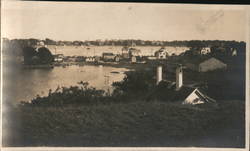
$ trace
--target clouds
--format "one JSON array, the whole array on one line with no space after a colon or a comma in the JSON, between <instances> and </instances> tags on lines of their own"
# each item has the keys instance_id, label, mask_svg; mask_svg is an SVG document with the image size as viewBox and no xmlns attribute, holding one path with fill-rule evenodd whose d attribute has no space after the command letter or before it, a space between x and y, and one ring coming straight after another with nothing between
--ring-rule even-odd
<instances>
[{"instance_id":1,"label":"clouds","mask_svg":"<svg viewBox=\"0 0 250 151\"><path fill-rule=\"evenodd\" d=\"M244 40L245 36L245 29L246 19L244 10L238 6L237 9L229 9L237 7L224 8L224 6L207 6L199 5L195 7L189 5L184 7L180 5L154 4L130 3L87 3L45 2L27 2L11 2L11 4L6 2L3 6L3 26L4 36L12 38L39 38L43 39L47 37L57 40L83 40L106 39L126 39L128 38L150 40L179 40L202 39Z\"/></svg>"}]
</instances>

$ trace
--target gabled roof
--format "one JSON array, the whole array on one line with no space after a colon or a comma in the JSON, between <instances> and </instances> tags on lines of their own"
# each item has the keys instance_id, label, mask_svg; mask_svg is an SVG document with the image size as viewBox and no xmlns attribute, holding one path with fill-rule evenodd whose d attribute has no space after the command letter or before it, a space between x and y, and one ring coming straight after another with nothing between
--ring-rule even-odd
<instances>
[{"instance_id":1,"label":"gabled roof","mask_svg":"<svg viewBox=\"0 0 250 151\"><path fill-rule=\"evenodd\" d=\"M122 51L128 51L129 47L125 46L122 48Z\"/></svg>"},{"instance_id":2,"label":"gabled roof","mask_svg":"<svg viewBox=\"0 0 250 151\"><path fill-rule=\"evenodd\" d=\"M209 97L203 89L199 88L197 88L197 92L198 91L201 96L202 94L202 96L205 100L207 102L214 102L214 103L217 101Z\"/></svg>"},{"instance_id":3,"label":"gabled roof","mask_svg":"<svg viewBox=\"0 0 250 151\"><path fill-rule=\"evenodd\" d=\"M153 93L149 95L151 99L152 98L158 98L162 100L168 100L174 102L180 101L184 101L192 92L196 91L195 93L205 102L216 102L215 100L207 96L207 94L201 89L197 87L187 86L189 85L184 85L179 89L181 90L176 91L176 83L170 81L165 80L161 81Z\"/></svg>"},{"instance_id":4,"label":"gabled roof","mask_svg":"<svg viewBox=\"0 0 250 151\"><path fill-rule=\"evenodd\" d=\"M112 56L115 54L111 53L103 53L103 55L107 55Z\"/></svg>"},{"instance_id":5,"label":"gabled roof","mask_svg":"<svg viewBox=\"0 0 250 151\"><path fill-rule=\"evenodd\" d=\"M135 53L140 53L142 51L139 49L133 48L129 48L129 51Z\"/></svg>"},{"instance_id":6,"label":"gabled roof","mask_svg":"<svg viewBox=\"0 0 250 151\"><path fill-rule=\"evenodd\" d=\"M203 62L211 59L215 59L223 63L222 61L214 57L203 56L201 57L194 57L191 59L189 59L185 62L187 63L196 64L197 65Z\"/></svg>"},{"instance_id":7,"label":"gabled roof","mask_svg":"<svg viewBox=\"0 0 250 151\"><path fill-rule=\"evenodd\" d=\"M184 86L178 91L176 91L174 98L173 96L174 101L185 101L185 100L191 93L195 91L195 94L204 102L210 103L214 103L217 102L213 99L207 96L207 95L202 89L193 87L185 86Z\"/></svg>"},{"instance_id":8,"label":"gabled roof","mask_svg":"<svg viewBox=\"0 0 250 151\"><path fill-rule=\"evenodd\" d=\"M160 49L155 52L166 52L166 49L164 48L160 48Z\"/></svg>"},{"instance_id":9,"label":"gabled roof","mask_svg":"<svg viewBox=\"0 0 250 151\"><path fill-rule=\"evenodd\" d=\"M175 91L175 94L173 98L174 101L183 101L197 88L185 86L183 86L179 89L181 90Z\"/></svg>"}]
</instances>

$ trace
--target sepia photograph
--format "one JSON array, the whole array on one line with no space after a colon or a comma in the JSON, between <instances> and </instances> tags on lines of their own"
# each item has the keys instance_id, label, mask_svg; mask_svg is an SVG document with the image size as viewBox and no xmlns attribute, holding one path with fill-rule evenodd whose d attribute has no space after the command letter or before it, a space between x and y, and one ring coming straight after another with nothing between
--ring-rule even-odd
<instances>
[{"instance_id":1,"label":"sepia photograph","mask_svg":"<svg viewBox=\"0 0 250 151\"><path fill-rule=\"evenodd\" d=\"M1 67L2 147L8 147L131 147L158 147L167 148L171 147L182 148L194 147L201 148L220 148L249 149L248 105L249 93L247 80L249 61L249 24L248 7L237 5L172 4L163 3L101 2L11 1L3 0L1 5Z\"/></svg>"}]
</instances>

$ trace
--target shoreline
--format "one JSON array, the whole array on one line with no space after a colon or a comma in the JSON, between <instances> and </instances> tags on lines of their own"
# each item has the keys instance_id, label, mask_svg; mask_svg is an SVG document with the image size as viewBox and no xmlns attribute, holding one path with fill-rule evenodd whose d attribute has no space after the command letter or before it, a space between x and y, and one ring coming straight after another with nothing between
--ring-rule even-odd
<instances>
[{"instance_id":1,"label":"shoreline","mask_svg":"<svg viewBox=\"0 0 250 151\"><path fill-rule=\"evenodd\" d=\"M93 66L104 66L118 68L136 69L141 68L147 68L149 64L145 63L138 63L122 62L116 63L118 62L62 62L58 63L59 62L48 65L22 65L22 68L27 69L37 69L53 69L55 67L62 67L64 68L68 66L78 65L79 66L86 66L84 65Z\"/></svg>"}]
</instances>

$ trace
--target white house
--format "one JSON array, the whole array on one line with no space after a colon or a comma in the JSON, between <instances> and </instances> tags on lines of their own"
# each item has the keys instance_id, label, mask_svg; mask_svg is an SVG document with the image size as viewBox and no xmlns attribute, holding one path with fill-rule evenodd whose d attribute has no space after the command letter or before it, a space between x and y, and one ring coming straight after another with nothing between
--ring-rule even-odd
<instances>
[{"instance_id":1,"label":"white house","mask_svg":"<svg viewBox=\"0 0 250 151\"><path fill-rule=\"evenodd\" d=\"M116 56L117 55L115 55L112 53L103 53L102 56L103 60L106 61L114 61Z\"/></svg>"},{"instance_id":2,"label":"white house","mask_svg":"<svg viewBox=\"0 0 250 151\"><path fill-rule=\"evenodd\" d=\"M163 48L161 48L161 49L155 52L155 57L158 59L166 59L167 55L168 55L165 49Z\"/></svg>"},{"instance_id":3,"label":"white house","mask_svg":"<svg viewBox=\"0 0 250 151\"><path fill-rule=\"evenodd\" d=\"M237 56L237 49L233 48L231 48L232 56Z\"/></svg>"},{"instance_id":4,"label":"white house","mask_svg":"<svg viewBox=\"0 0 250 151\"><path fill-rule=\"evenodd\" d=\"M156 78L156 82L157 86L161 81L167 82L166 89L168 95L167 97L172 99L173 102L179 102L182 104L189 104L193 105L207 103L215 103L217 102L213 99L209 97L203 92L199 89L199 88L186 85L183 84L183 71L182 67L178 67L176 70L176 81L174 82L163 80L162 79L162 70L161 66L157 68Z\"/></svg>"},{"instance_id":5,"label":"white house","mask_svg":"<svg viewBox=\"0 0 250 151\"><path fill-rule=\"evenodd\" d=\"M183 72L182 67L178 67L176 70L176 86L175 91L176 91L174 95L175 95L173 99L175 100L173 101L181 101L183 105L184 104L191 104L195 105L196 104L209 103L213 103L217 102L213 99L209 97L204 93L202 93L199 89L194 87L188 86L183 85Z\"/></svg>"},{"instance_id":6,"label":"white house","mask_svg":"<svg viewBox=\"0 0 250 151\"><path fill-rule=\"evenodd\" d=\"M221 61L213 57L206 59L202 58L204 59L195 59L191 60L185 64L186 67L192 70L200 72L205 72L221 69L226 69L227 67L227 65Z\"/></svg>"},{"instance_id":7,"label":"white house","mask_svg":"<svg viewBox=\"0 0 250 151\"><path fill-rule=\"evenodd\" d=\"M209 54L211 51L210 47L205 47L200 50L200 54L205 55L205 54Z\"/></svg>"},{"instance_id":8,"label":"white house","mask_svg":"<svg viewBox=\"0 0 250 151\"><path fill-rule=\"evenodd\" d=\"M120 61L120 57L119 56L115 56L114 60L115 62L119 62Z\"/></svg>"},{"instance_id":9,"label":"white house","mask_svg":"<svg viewBox=\"0 0 250 151\"><path fill-rule=\"evenodd\" d=\"M147 56L146 58L149 60L155 60L158 59L154 56Z\"/></svg>"},{"instance_id":10,"label":"white house","mask_svg":"<svg viewBox=\"0 0 250 151\"><path fill-rule=\"evenodd\" d=\"M121 53L122 58L129 58L129 48L125 46L125 47L122 48L122 55Z\"/></svg>"},{"instance_id":11,"label":"white house","mask_svg":"<svg viewBox=\"0 0 250 151\"><path fill-rule=\"evenodd\" d=\"M129 57L131 58L133 56L141 56L141 50L134 48L129 48Z\"/></svg>"},{"instance_id":12,"label":"white house","mask_svg":"<svg viewBox=\"0 0 250 151\"><path fill-rule=\"evenodd\" d=\"M136 63L137 61L136 56L132 56L131 59L131 63Z\"/></svg>"},{"instance_id":13,"label":"white house","mask_svg":"<svg viewBox=\"0 0 250 151\"><path fill-rule=\"evenodd\" d=\"M64 58L64 55L62 54L58 54L54 55L54 61L57 62L62 62Z\"/></svg>"},{"instance_id":14,"label":"white house","mask_svg":"<svg viewBox=\"0 0 250 151\"><path fill-rule=\"evenodd\" d=\"M95 60L96 62L95 57L88 57L84 60L87 62L95 62Z\"/></svg>"},{"instance_id":15,"label":"white house","mask_svg":"<svg viewBox=\"0 0 250 151\"><path fill-rule=\"evenodd\" d=\"M181 101L182 104L191 104L193 105L207 103L215 103L217 102L213 99L209 97L198 88L188 87L189 86L184 86L179 90L178 90L174 98L175 101Z\"/></svg>"}]
</instances>

